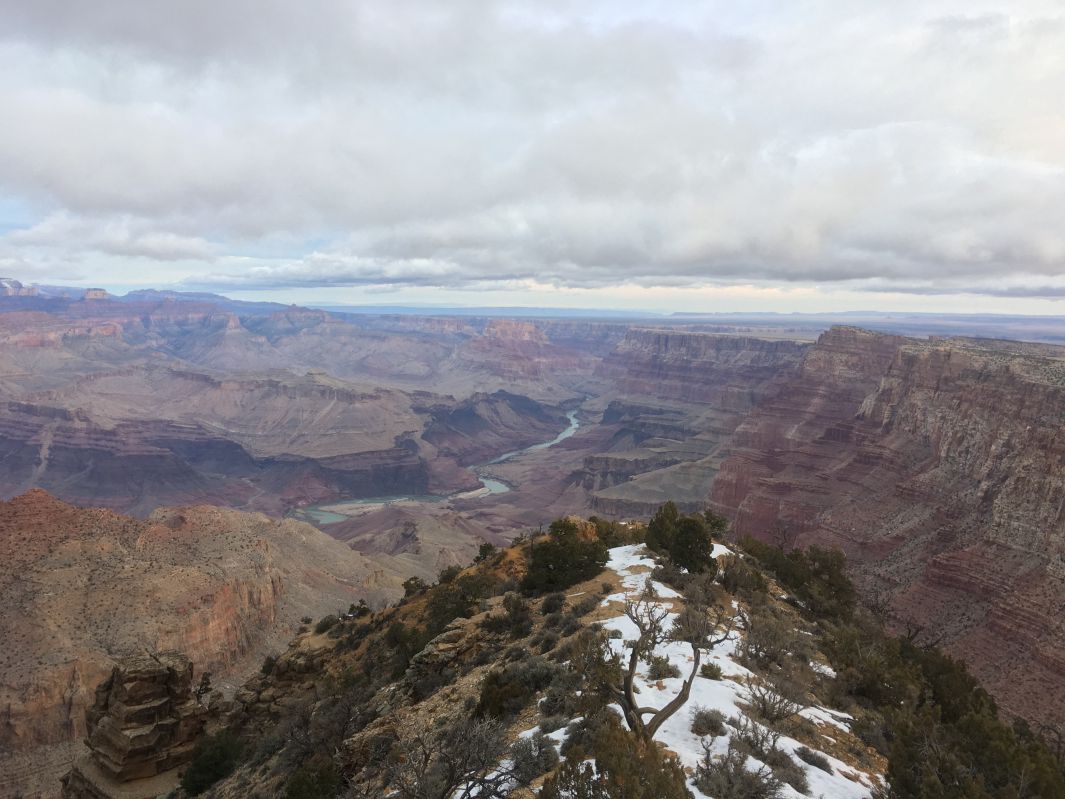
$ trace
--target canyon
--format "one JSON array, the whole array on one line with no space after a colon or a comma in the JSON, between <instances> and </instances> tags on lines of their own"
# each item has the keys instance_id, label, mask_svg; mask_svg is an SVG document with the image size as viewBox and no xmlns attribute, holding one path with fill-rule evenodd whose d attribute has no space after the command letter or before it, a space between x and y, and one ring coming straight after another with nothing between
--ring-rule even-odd
<instances>
[{"instance_id":1,"label":"canyon","mask_svg":"<svg viewBox=\"0 0 1065 799\"><path fill-rule=\"evenodd\" d=\"M470 562L484 541L498 545L565 513L644 519L668 499L690 512L709 507L730 518L733 537L749 535L789 547L815 544L842 548L864 597L897 630L965 659L1007 714L1056 725L1065 717L1065 432L1065 347L944 335L916 338L848 326L728 325L699 320L534 319L346 313L146 291L126 298L28 295L0 296L0 495L0 537L10 557L2 574L5 606L21 609L10 631L0 699L0 744L11 750L51 752L82 736L85 699L121 653L144 646L184 650L196 664L231 682L286 644L299 618L333 612L362 597L377 604L395 598L405 576L432 581L441 569ZM288 517L304 508L339 502L344 511L309 525ZM555 439L572 417L581 423L574 434L548 447L526 449ZM500 481L506 492L478 492L482 478ZM74 615L86 613L91 623L75 635Z\"/></svg>"}]
</instances>

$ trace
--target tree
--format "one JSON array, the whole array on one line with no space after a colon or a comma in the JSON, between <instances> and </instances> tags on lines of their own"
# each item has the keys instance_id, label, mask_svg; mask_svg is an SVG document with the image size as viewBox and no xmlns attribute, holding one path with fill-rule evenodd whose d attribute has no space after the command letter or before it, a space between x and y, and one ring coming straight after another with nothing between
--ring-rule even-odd
<instances>
[{"instance_id":1,"label":"tree","mask_svg":"<svg viewBox=\"0 0 1065 799\"><path fill-rule=\"evenodd\" d=\"M560 519L550 525L547 541L532 544L528 570L522 582L523 590L532 593L549 592L567 588L577 583L595 576L601 572L607 562L608 554L605 544L597 538L593 539L582 538L578 527L572 520Z\"/></svg>"},{"instance_id":2,"label":"tree","mask_svg":"<svg viewBox=\"0 0 1065 799\"><path fill-rule=\"evenodd\" d=\"M672 545L669 549L670 556L675 563L693 573L706 571L712 568L716 573L716 562L712 556L713 546L710 534L704 519L698 516L687 516L678 520L673 537Z\"/></svg>"},{"instance_id":3,"label":"tree","mask_svg":"<svg viewBox=\"0 0 1065 799\"><path fill-rule=\"evenodd\" d=\"M661 552L667 552L671 546L676 525L679 515L677 507L673 501L668 501L659 508L648 523L645 545L654 551Z\"/></svg>"},{"instance_id":4,"label":"tree","mask_svg":"<svg viewBox=\"0 0 1065 799\"><path fill-rule=\"evenodd\" d=\"M507 749L506 727L496 720L457 719L428 731L417 732L409 738L401 739L394 745L384 769L385 783L403 799L505 799L521 783L513 771L502 762ZM382 795L379 785L353 786L352 795L358 797L378 797Z\"/></svg>"},{"instance_id":5,"label":"tree","mask_svg":"<svg viewBox=\"0 0 1065 799\"><path fill-rule=\"evenodd\" d=\"M691 572L716 571L716 562L712 556L712 534L724 531L727 527L726 520L709 510L699 514L681 516L675 504L671 500L660 507L648 524L645 544L652 550L669 556L675 564Z\"/></svg>"},{"instance_id":6,"label":"tree","mask_svg":"<svg viewBox=\"0 0 1065 799\"><path fill-rule=\"evenodd\" d=\"M670 612L660 604L649 579L639 599L625 603L625 616L637 627L638 637L625 642L629 652L626 663L616 654L611 659L611 667L600 671L609 681L607 689L612 699L619 704L628 727L641 741L651 741L661 725L688 701L692 685L699 672L702 652L726 640L732 631L733 615L722 607L690 603L683 609L670 630L664 626ZM661 708L640 706L634 684L640 661L650 661L657 647L667 641L679 641L691 644L693 655L692 667L677 696Z\"/></svg>"}]
</instances>

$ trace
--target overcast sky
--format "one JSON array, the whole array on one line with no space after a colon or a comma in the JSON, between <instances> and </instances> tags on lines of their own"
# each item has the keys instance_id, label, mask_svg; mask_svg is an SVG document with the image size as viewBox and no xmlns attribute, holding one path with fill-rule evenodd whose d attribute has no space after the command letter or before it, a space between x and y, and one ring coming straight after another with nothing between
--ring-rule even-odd
<instances>
[{"instance_id":1,"label":"overcast sky","mask_svg":"<svg viewBox=\"0 0 1065 799\"><path fill-rule=\"evenodd\" d=\"M489 2L484 0L346 2L274 0L0 0L0 274L28 281L99 285L116 290L148 285L217 290L234 296L298 301L536 305L696 310L847 310L860 308L1061 313L1065 296L1065 11L1060 0L891 0Z\"/></svg>"}]
</instances>

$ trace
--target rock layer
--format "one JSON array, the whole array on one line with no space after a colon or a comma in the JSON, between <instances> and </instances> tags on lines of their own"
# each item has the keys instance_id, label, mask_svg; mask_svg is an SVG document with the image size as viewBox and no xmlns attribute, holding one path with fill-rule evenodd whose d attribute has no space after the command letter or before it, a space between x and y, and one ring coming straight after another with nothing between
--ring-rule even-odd
<instances>
[{"instance_id":1,"label":"rock layer","mask_svg":"<svg viewBox=\"0 0 1065 799\"><path fill-rule=\"evenodd\" d=\"M383 573L365 558L311 526L294 520L276 521L261 515L210 507L161 509L142 521L101 509L80 510L36 489L9 502L0 503L0 638L6 645L0 655L0 750L21 757L86 736L85 709L93 702L92 689L110 673L116 659L143 651L179 650L188 654L199 671L210 671L219 685L257 668L263 657L284 647L303 615L317 618L364 598L374 602L398 595L399 575ZM0 775L7 769L0 756Z\"/></svg>"},{"instance_id":2,"label":"rock layer","mask_svg":"<svg viewBox=\"0 0 1065 799\"><path fill-rule=\"evenodd\" d=\"M712 502L735 519L735 531L798 545L813 543L840 546L847 552L867 594L887 598L900 626L923 629L923 640L936 641L966 660L1008 711L1039 721L1059 720L1065 713L1065 614L1065 350L1051 346L962 339L913 340L838 327L824 334L805 359L799 374L773 398L757 407L736 431L712 488Z\"/></svg>"},{"instance_id":3,"label":"rock layer","mask_svg":"<svg viewBox=\"0 0 1065 799\"><path fill-rule=\"evenodd\" d=\"M189 762L206 723L207 709L193 697L192 684L193 670L191 662L179 653L168 652L157 655L143 655L125 658L112 671L110 677L96 688L94 703L87 713L89 755L79 760L63 780L63 799L109 799L119 792L125 796L136 793L146 797L158 796L161 780L155 779ZM171 781L176 783L176 774L171 774Z\"/></svg>"}]
</instances>

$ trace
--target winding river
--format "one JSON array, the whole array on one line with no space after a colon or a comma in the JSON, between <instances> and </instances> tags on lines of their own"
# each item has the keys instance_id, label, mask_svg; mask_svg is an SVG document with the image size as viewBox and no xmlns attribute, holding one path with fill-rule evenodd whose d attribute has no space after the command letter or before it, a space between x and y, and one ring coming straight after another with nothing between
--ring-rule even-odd
<instances>
[{"instance_id":1,"label":"winding river","mask_svg":"<svg viewBox=\"0 0 1065 799\"><path fill-rule=\"evenodd\" d=\"M549 448L574 435L580 427L576 409L567 413L569 425L551 440L535 444L525 448L506 453L484 464L467 467L481 482L481 488L448 495L396 495L332 501L318 505L312 505L294 510L289 514L293 517L319 524L327 524L341 521L371 509L367 506L382 506L400 502L442 502L450 499L483 497L507 492L511 490L508 484L490 475L490 467L501 464L528 453Z\"/></svg>"}]
</instances>

